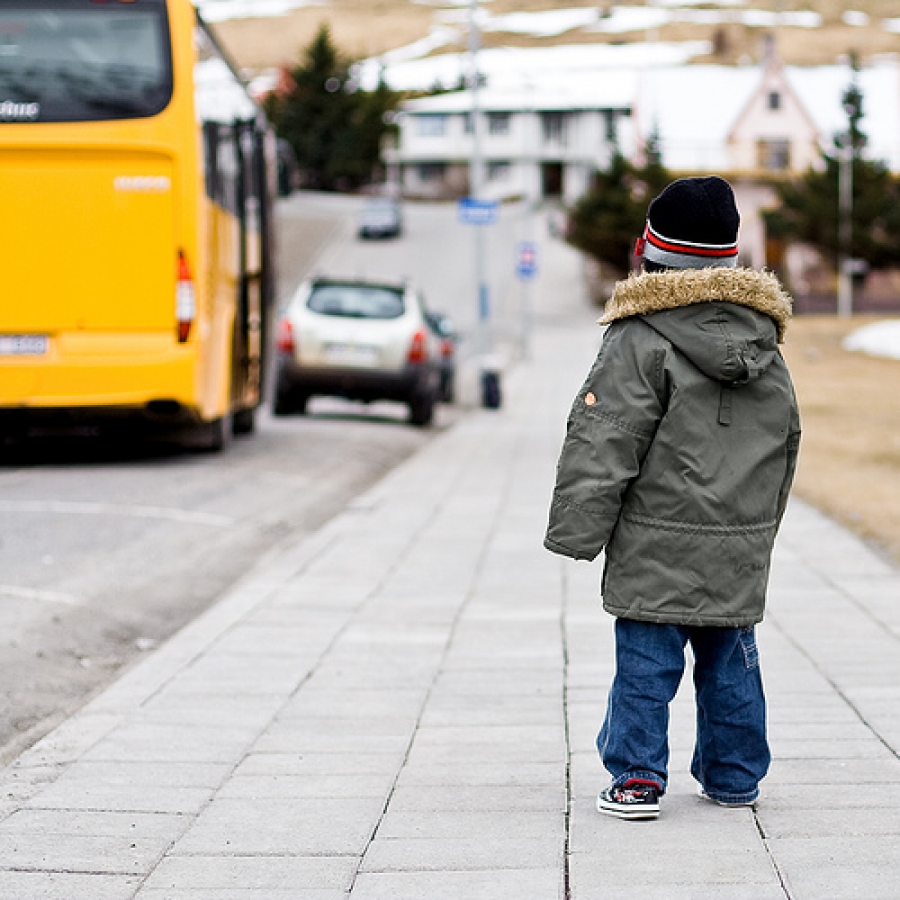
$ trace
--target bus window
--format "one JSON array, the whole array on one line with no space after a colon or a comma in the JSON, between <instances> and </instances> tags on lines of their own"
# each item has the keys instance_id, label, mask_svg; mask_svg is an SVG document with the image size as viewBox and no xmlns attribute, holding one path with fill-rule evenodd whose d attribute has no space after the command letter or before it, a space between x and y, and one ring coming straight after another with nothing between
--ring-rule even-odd
<instances>
[{"instance_id":1,"label":"bus window","mask_svg":"<svg viewBox=\"0 0 900 900\"><path fill-rule=\"evenodd\" d=\"M146 0L139 7L125 4L101 5L89 0L0 0L0 122L57 122L125 119L147 117L160 113L169 103L173 90L172 68L165 3L158 0Z\"/></svg>"}]
</instances>

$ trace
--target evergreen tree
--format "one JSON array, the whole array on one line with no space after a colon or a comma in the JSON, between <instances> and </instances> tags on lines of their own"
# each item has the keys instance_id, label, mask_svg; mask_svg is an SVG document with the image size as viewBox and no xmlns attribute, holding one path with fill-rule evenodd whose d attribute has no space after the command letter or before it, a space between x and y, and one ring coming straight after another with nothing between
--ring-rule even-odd
<instances>
[{"instance_id":1,"label":"evergreen tree","mask_svg":"<svg viewBox=\"0 0 900 900\"><path fill-rule=\"evenodd\" d=\"M855 78L842 97L848 125L845 132L835 136L833 152L822 154L824 170L809 169L799 180L775 184L779 205L777 209L763 214L768 234L775 239L805 241L816 248L831 264L836 266L840 252L839 189L841 157L849 144L852 172L851 258L866 260L873 269L900 262L900 186L882 161L864 159L862 155L867 139L859 128L863 113L863 96Z\"/></svg>"},{"instance_id":2,"label":"evergreen tree","mask_svg":"<svg viewBox=\"0 0 900 900\"><path fill-rule=\"evenodd\" d=\"M371 181L379 163L382 138L391 127L387 122L388 114L398 105L399 95L380 83L374 92L360 90L354 77L352 64L334 45L327 25L323 24L314 38L304 51L300 64L290 71L291 89L268 99L267 110L279 135L290 143L296 155L303 183L307 186L329 190L353 189Z\"/></svg>"},{"instance_id":3,"label":"evergreen tree","mask_svg":"<svg viewBox=\"0 0 900 900\"><path fill-rule=\"evenodd\" d=\"M649 202L668 184L671 179L661 160L657 136L655 131L649 141L645 152L646 163L640 168L630 162L616 149L606 170L597 173L591 189L578 201L571 213L569 239L572 244L601 263L610 266L621 275L629 270L635 241L643 232Z\"/></svg>"}]
</instances>

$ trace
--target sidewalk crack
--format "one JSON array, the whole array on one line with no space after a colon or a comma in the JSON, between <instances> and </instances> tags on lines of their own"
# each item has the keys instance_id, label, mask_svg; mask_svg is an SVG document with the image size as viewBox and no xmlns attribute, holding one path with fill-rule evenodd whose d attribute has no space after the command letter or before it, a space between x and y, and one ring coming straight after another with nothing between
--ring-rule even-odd
<instances>
[{"instance_id":1,"label":"sidewalk crack","mask_svg":"<svg viewBox=\"0 0 900 900\"><path fill-rule=\"evenodd\" d=\"M562 694L564 733L566 751L565 770L565 792L566 790L563 859L563 900L571 900L570 862L571 840L572 790L571 761L572 757L568 702L570 657L567 636L567 619L569 592L568 568L560 560L561 584L561 607L560 620L561 642L563 657L563 679Z\"/></svg>"},{"instance_id":2,"label":"sidewalk crack","mask_svg":"<svg viewBox=\"0 0 900 900\"><path fill-rule=\"evenodd\" d=\"M768 857L786 900L792 900L792 896L787 885L784 875L773 853L757 810L753 807L752 812L754 823L761 840L764 849Z\"/></svg>"}]
</instances>

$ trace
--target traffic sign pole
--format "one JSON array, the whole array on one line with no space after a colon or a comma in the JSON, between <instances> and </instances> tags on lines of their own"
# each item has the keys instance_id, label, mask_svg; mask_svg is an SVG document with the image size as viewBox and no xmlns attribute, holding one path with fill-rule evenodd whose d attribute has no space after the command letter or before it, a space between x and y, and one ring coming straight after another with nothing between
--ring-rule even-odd
<instances>
[{"instance_id":1,"label":"traffic sign pole","mask_svg":"<svg viewBox=\"0 0 900 900\"><path fill-rule=\"evenodd\" d=\"M537 248L534 242L530 240L520 241L517 247L516 264L516 274L522 286L521 302L522 330L522 353L525 358L529 358L531 349L532 307L531 284L537 273ZM530 210L528 214L530 223Z\"/></svg>"}]
</instances>

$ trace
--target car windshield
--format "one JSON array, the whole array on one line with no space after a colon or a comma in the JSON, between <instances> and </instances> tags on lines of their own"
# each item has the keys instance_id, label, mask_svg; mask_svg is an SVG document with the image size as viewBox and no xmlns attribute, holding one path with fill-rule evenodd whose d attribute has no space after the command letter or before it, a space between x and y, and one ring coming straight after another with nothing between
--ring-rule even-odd
<instances>
[{"instance_id":1,"label":"car windshield","mask_svg":"<svg viewBox=\"0 0 900 900\"><path fill-rule=\"evenodd\" d=\"M405 309L403 293L402 289L385 286L376 286L353 284L330 283L315 286L311 293L307 302L308 308L317 313L333 316L373 319L393 319L401 316Z\"/></svg>"},{"instance_id":2,"label":"car windshield","mask_svg":"<svg viewBox=\"0 0 900 900\"><path fill-rule=\"evenodd\" d=\"M152 116L166 107L172 94L172 74L164 3L152 0L140 4L101 4L85 0L0 0L0 122L52 122L120 119Z\"/></svg>"}]
</instances>

